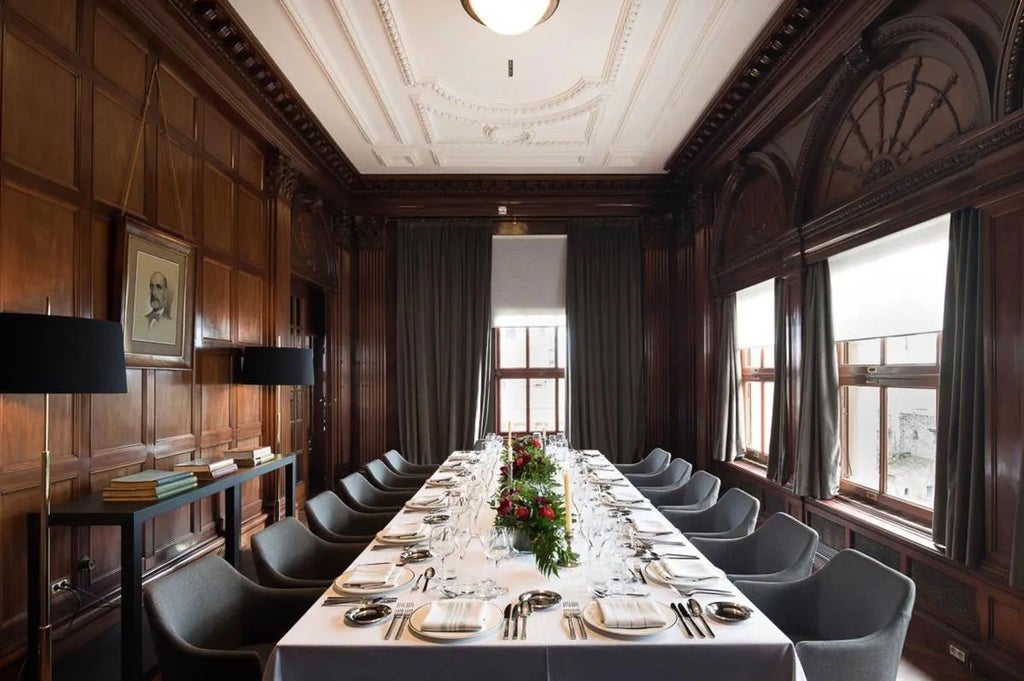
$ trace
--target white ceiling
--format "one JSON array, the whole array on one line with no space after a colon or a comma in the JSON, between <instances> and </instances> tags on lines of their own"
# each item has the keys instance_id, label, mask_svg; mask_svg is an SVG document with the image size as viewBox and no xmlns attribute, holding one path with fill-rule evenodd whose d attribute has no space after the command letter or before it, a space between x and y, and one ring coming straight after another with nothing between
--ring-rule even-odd
<instances>
[{"instance_id":1,"label":"white ceiling","mask_svg":"<svg viewBox=\"0 0 1024 681\"><path fill-rule=\"evenodd\" d=\"M500 36L472 20L456 0L230 0L235 9L360 173L657 173L708 104L729 73L783 0L563 0L550 20L520 36ZM514 60L514 77L507 76L509 58Z\"/></svg>"}]
</instances>

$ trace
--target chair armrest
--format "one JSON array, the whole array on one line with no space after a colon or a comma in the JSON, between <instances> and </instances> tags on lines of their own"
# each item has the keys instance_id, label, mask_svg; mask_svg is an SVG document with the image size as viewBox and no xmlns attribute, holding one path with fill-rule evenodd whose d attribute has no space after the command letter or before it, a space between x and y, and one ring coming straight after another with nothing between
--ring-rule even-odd
<instances>
[{"instance_id":1,"label":"chair armrest","mask_svg":"<svg viewBox=\"0 0 1024 681\"><path fill-rule=\"evenodd\" d=\"M893 646L891 627L886 628L860 638L839 640L814 640L802 641L796 644L797 655L808 677L827 679L831 681L856 681L862 679L895 679L903 646L897 649Z\"/></svg>"},{"instance_id":2,"label":"chair armrest","mask_svg":"<svg viewBox=\"0 0 1024 681\"><path fill-rule=\"evenodd\" d=\"M807 629L803 624L804 618L816 612L813 602L813 593L817 590L806 580L786 583L746 581L739 580L734 583L737 589L753 602L775 625L788 635L801 632Z\"/></svg>"},{"instance_id":3,"label":"chair armrest","mask_svg":"<svg viewBox=\"0 0 1024 681\"><path fill-rule=\"evenodd\" d=\"M255 642L276 642L290 629L324 592L324 587L307 588L279 589L258 586L252 582L245 597L245 616L243 622L245 629L245 640Z\"/></svg>"},{"instance_id":4,"label":"chair armrest","mask_svg":"<svg viewBox=\"0 0 1024 681\"><path fill-rule=\"evenodd\" d=\"M257 652L249 650L212 650L192 645L172 633L164 631L164 642L173 648L171 660L159 659L163 678L180 678L189 677L197 679L213 678L232 679L259 679L262 674L261 662Z\"/></svg>"}]
</instances>

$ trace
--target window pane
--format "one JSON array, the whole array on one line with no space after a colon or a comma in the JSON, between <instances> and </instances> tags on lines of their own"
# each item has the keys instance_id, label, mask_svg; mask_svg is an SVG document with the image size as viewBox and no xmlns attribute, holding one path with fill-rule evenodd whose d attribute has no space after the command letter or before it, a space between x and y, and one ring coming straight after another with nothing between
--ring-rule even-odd
<instances>
[{"instance_id":1,"label":"window pane","mask_svg":"<svg viewBox=\"0 0 1024 681\"><path fill-rule=\"evenodd\" d=\"M521 368L526 367L526 327L506 327L499 329L499 353L500 357L499 368Z\"/></svg>"},{"instance_id":2,"label":"window pane","mask_svg":"<svg viewBox=\"0 0 1024 681\"><path fill-rule=\"evenodd\" d=\"M908 336L894 337L885 339L886 347L886 364L937 364L937 347L938 333L933 333Z\"/></svg>"},{"instance_id":3,"label":"window pane","mask_svg":"<svg viewBox=\"0 0 1024 681\"><path fill-rule=\"evenodd\" d=\"M877 365L881 363L881 343L880 339L869 339L865 340L851 341L847 343L847 358L846 363L853 365Z\"/></svg>"},{"instance_id":4,"label":"window pane","mask_svg":"<svg viewBox=\"0 0 1024 681\"><path fill-rule=\"evenodd\" d=\"M768 381L763 383L764 389L764 407L765 419L763 427L764 433L764 447L761 451L766 454L768 453L771 441L771 426L773 414L774 382Z\"/></svg>"},{"instance_id":5,"label":"window pane","mask_svg":"<svg viewBox=\"0 0 1024 681\"><path fill-rule=\"evenodd\" d=\"M557 431L561 432L565 432L565 426L567 413L566 408L566 383L565 379L557 379L558 403L558 418Z\"/></svg>"},{"instance_id":6,"label":"window pane","mask_svg":"<svg viewBox=\"0 0 1024 681\"><path fill-rule=\"evenodd\" d=\"M528 329L529 335L529 366L533 368L547 368L556 366L555 341L557 327L533 327Z\"/></svg>"},{"instance_id":7,"label":"window pane","mask_svg":"<svg viewBox=\"0 0 1024 681\"><path fill-rule=\"evenodd\" d=\"M765 368L774 368L774 358L775 346L766 346L762 348L763 358L762 366Z\"/></svg>"},{"instance_id":8,"label":"window pane","mask_svg":"<svg viewBox=\"0 0 1024 681\"><path fill-rule=\"evenodd\" d=\"M846 470L843 477L872 490L878 490L880 446L880 388L851 386L843 388L846 398L846 415L847 435L845 443L846 449Z\"/></svg>"},{"instance_id":9,"label":"window pane","mask_svg":"<svg viewBox=\"0 0 1024 681\"><path fill-rule=\"evenodd\" d=\"M931 389L919 389L887 388L887 471L886 490L888 494L930 507L933 503L936 444L936 391Z\"/></svg>"},{"instance_id":10,"label":"window pane","mask_svg":"<svg viewBox=\"0 0 1024 681\"><path fill-rule=\"evenodd\" d=\"M567 364L567 336L565 327L558 327L557 341L558 345L558 362L557 366L561 368L565 368Z\"/></svg>"},{"instance_id":11,"label":"window pane","mask_svg":"<svg viewBox=\"0 0 1024 681\"><path fill-rule=\"evenodd\" d=\"M509 421L513 432L523 432L528 431L526 420L526 379L504 379L499 381L499 386L501 405L499 423L501 429L507 431Z\"/></svg>"},{"instance_id":12,"label":"window pane","mask_svg":"<svg viewBox=\"0 0 1024 681\"><path fill-rule=\"evenodd\" d=\"M749 421L748 430L750 436L746 443L746 446L762 452L763 441L762 404L762 395L761 384L756 382L752 382L748 384L750 397Z\"/></svg>"},{"instance_id":13,"label":"window pane","mask_svg":"<svg viewBox=\"0 0 1024 681\"><path fill-rule=\"evenodd\" d=\"M753 348L751 349L743 350L747 367L753 369L761 368L762 367L760 348Z\"/></svg>"},{"instance_id":14,"label":"window pane","mask_svg":"<svg viewBox=\"0 0 1024 681\"><path fill-rule=\"evenodd\" d=\"M529 431L543 431L550 432L556 429L555 404L557 399L556 390L556 379L534 379L529 381L530 385L530 424Z\"/></svg>"}]
</instances>

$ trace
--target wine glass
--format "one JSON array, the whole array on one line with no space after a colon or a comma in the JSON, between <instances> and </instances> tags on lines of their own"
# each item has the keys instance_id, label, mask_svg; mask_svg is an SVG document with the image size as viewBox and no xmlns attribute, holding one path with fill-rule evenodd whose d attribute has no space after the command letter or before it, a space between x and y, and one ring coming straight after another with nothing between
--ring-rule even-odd
<instances>
[{"instance_id":1,"label":"wine glass","mask_svg":"<svg viewBox=\"0 0 1024 681\"><path fill-rule=\"evenodd\" d=\"M456 542L453 528L447 524L436 525L431 528L429 544L430 551L441 557L441 568L439 581L449 581L454 578L447 573L445 564L446 558L454 553L456 549Z\"/></svg>"},{"instance_id":2,"label":"wine glass","mask_svg":"<svg viewBox=\"0 0 1024 681\"><path fill-rule=\"evenodd\" d=\"M511 530L505 527L492 526L486 533L483 539L484 557L494 561L496 578L500 562L511 555L512 547ZM499 585L492 579L484 580L485 591L491 598L503 595L508 593L508 588Z\"/></svg>"}]
</instances>

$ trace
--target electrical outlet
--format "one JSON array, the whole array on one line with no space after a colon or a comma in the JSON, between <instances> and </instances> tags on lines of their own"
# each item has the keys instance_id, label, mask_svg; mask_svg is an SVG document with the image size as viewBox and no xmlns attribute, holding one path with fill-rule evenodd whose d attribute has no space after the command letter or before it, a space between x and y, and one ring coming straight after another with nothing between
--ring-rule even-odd
<instances>
[{"instance_id":1,"label":"electrical outlet","mask_svg":"<svg viewBox=\"0 0 1024 681\"><path fill-rule=\"evenodd\" d=\"M70 580L66 578L62 578L51 583L51 593L56 594L60 592L65 590L69 590L71 586Z\"/></svg>"},{"instance_id":2,"label":"electrical outlet","mask_svg":"<svg viewBox=\"0 0 1024 681\"><path fill-rule=\"evenodd\" d=\"M948 644L948 650L949 654L957 660L962 663L967 663L967 652L953 643Z\"/></svg>"}]
</instances>

